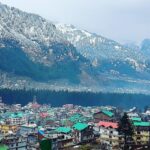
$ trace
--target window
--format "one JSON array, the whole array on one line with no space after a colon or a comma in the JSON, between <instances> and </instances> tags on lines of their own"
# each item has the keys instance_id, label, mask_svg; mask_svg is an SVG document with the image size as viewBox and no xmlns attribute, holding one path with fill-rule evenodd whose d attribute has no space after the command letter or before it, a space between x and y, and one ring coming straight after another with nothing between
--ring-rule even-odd
<instances>
[{"instance_id":1,"label":"window","mask_svg":"<svg viewBox=\"0 0 150 150\"><path fill-rule=\"evenodd\" d=\"M137 137L137 140L140 140L141 138L142 137Z\"/></svg>"},{"instance_id":2,"label":"window","mask_svg":"<svg viewBox=\"0 0 150 150\"><path fill-rule=\"evenodd\" d=\"M137 134L140 134L140 131L137 131Z\"/></svg>"}]
</instances>

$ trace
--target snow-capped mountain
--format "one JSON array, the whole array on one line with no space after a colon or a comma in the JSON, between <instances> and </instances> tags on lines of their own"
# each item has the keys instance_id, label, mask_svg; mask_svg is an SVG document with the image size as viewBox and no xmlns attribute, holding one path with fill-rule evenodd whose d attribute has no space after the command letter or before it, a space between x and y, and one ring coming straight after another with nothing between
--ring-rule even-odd
<instances>
[{"instance_id":1,"label":"snow-capped mountain","mask_svg":"<svg viewBox=\"0 0 150 150\"><path fill-rule=\"evenodd\" d=\"M62 34L57 30L54 24L48 21L37 15L23 12L15 8L6 6L7 5L0 4L0 37L1 57L9 56L14 58L14 60L11 59L7 61L7 58L1 59L1 69L12 72L12 71L19 75L23 75L27 76L32 77L32 75L37 76L39 80L43 78L47 80L56 79L64 79L73 78L79 74L81 67L88 61L84 57L77 52L75 47L69 42L62 38ZM24 68L24 71L20 74L19 67L20 69ZM15 63L16 61L20 61L19 63ZM17 55L19 51L20 55ZM8 67L6 67L6 63Z\"/></svg>"},{"instance_id":2,"label":"snow-capped mountain","mask_svg":"<svg viewBox=\"0 0 150 150\"><path fill-rule=\"evenodd\" d=\"M51 54L52 53L52 49L51 48L56 42L59 43L64 43L69 46L69 42L65 41L61 38L61 34L57 31L55 25L48 21L37 15L26 13L19 10L15 8L0 4L0 35L1 39L12 39L18 41L18 42L22 47L22 48L32 59L33 60L44 63L50 63L47 57L46 51L44 54L43 52L43 48L47 50L47 53Z\"/></svg>"},{"instance_id":3,"label":"snow-capped mountain","mask_svg":"<svg viewBox=\"0 0 150 150\"><path fill-rule=\"evenodd\" d=\"M93 58L100 59L113 59L118 60L116 59L123 60L124 60L129 57L130 58L135 59L139 61L143 60L144 58L139 51L135 51L124 46L114 41L101 36L96 34L91 33L85 30L82 30L78 29L72 25L58 24L56 24L56 28L62 33L64 38L73 44L78 50L81 54L90 59L95 59Z\"/></svg>"},{"instance_id":4,"label":"snow-capped mountain","mask_svg":"<svg viewBox=\"0 0 150 150\"><path fill-rule=\"evenodd\" d=\"M124 91L136 91L138 83L140 86L144 80L145 84L150 79L149 62L146 56L139 51L135 51L134 49L123 46L117 42L89 32L87 31L78 29L71 25L57 24L49 21L37 15L24 12L18 9L4 5L0 3L0 79L4 82L0 82L0 87L13 87L12 84L22 87L40 88L61 89L82 90L115 92ZM31 83L27 84L24 83Z\"/></svg>"},{"instance_id":5,"label":"snow-capped mountain","mask_svg":"<svg viewBox=\"0 0 150 150\"><path fill-rule=\"evenodd\" d=\"M118 68L125 66L123 67L125 67L133 69L138 72L143 71L146 69L145 63L146 61L146 57L139 51L141 50L136 50L122 45L112 40L103 37L96 34L94 34L84 30L80 30L71 25L60 24L56 24L56 28L62 33L64 38L71 43L76 47L78 52L86 58L90 60L94 67L95 66L99 66L101 71L104 69L104 71L109 71L113 70L118 72ZM124 70L128 72L130 70ZM110 68L109 70L107 69Z\"/></svg>"}]
</instances>

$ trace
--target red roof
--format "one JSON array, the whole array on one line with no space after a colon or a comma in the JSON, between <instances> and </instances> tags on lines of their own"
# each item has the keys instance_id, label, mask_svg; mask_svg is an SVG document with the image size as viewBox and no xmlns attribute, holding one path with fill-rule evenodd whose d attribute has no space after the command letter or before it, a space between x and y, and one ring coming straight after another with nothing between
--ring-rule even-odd
<instances>
[{"instance_id":1,"label":"red roof","mask_svg":"<svg viewBox=\"0 0 150 150\"><path fill-rule=\"evenodd\" d=\"M42 113L39 113L40 117L45 118L48 116L48 113L44 112L40 112Z\"/></svg>"},{"instance_id":2,"label":"red roof","mask_svg":"<svg viewBox=\"0 0 150 150\"><path fill-rule=\"evenodd\" d=\"M40 105L36 103L33 103L32 106L32 108L36 109L40 107Z\"/></svg>"},{"instance_id":3,"label":"red roof","mask_svg":"<svg viewBox=\"0 0 150 150\"><path fill-rule=\"evenodd\" d=\"M98 126L102 126L108 128L109 127L114 128L118 128L118 123L111 122L101 121L98 123Z\"/></svg>"}]
</instances>

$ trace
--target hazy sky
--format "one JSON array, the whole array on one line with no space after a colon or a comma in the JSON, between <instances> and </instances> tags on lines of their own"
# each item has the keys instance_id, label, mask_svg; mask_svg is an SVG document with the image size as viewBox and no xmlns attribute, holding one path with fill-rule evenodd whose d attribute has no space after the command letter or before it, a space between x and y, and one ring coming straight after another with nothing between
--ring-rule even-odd
<instances>
[{"instance_id":1,"label":"hazy sky","mask_svg":"<svg viewBox=\"0 0 150 150\"><path fill-rule=\"evenodd\" d=\"M123 43L128 42L139 42L145 38L150 38L150 0L0 0L0 2L19 8L22 10L39 14L49 20L69 24L73 24L79 28L87 30L118 41Z\"/></svg>"}]
</instances>

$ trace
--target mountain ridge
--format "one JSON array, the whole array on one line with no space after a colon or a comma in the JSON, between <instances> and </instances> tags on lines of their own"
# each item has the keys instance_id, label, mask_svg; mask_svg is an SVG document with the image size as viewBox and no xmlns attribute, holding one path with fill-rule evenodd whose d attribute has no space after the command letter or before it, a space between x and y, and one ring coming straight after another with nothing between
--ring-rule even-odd
<instances>
[{"instance_id":1,"label":"mountain ridge","mask_svg":"<svg viewBox=\"0 0 150 150\"><path fill-rule=\"evenodd\" d=\"M142 81L150 80L149 74L150 72L149 62L142 52L127 48L119 43L96 34L90 33L88 31L77 29L76 27L69 25L64 25L51 22L35 14L27 13L13 7L9 7L0 3L0 61L1 59L0 71L14 77L12 79L17 78L21 81L20 87L33 88L37 88L33 85L38 85L42 84L41 88L55 87L56 84L59 89L67 89L76 90L78 87L78 91L83 89L92 91L123 92L129 91L131 92L140 91L138 84L142 85ZM23 84L22 77L28 82L30 81L32 85ZM1 83L0 88L5 87L3 82ZM10 83L15 84L13 83L9 77ZM11 84L6 87L13 87ZM147 85L143 85L144 89ZM15 88L19 88L19 84L18 86Z\"/></svg>"}]
</instances>

